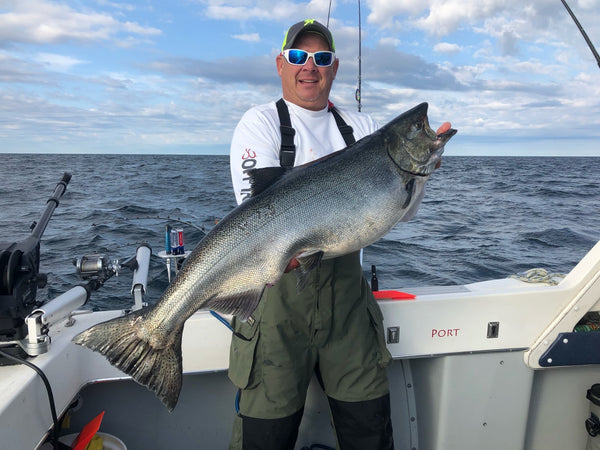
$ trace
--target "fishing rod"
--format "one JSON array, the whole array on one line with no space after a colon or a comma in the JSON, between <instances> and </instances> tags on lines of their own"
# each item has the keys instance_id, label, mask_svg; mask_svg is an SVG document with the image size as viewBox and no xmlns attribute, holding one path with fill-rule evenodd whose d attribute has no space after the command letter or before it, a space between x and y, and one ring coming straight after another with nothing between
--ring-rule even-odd
<instances>
[{"instance_id":1,"label":"fishing rod","mask_svg":"<svg viewBox=\"0 0 600 450\"><path fill-rule=\"evenodd\" d=\"M358 30L359 34L358 39L358 86L355 92L355 98L358 103L358 112L361 112L361 80L362 82L361 73L361 65L362 61L361 52L361 44L362 40L361 35L362 31L361 26L361 9L360 0L358 0ZM329 0L329 6L327 20L327 28L329 28L329 24L332 2L332 0Z\"/></svg>"},{"instance_id":2,"label":"fishing rod","mask_svg":"<svg viewBox=\"0 0 600 450\"><path fill-rule=\"evenodd\" d=\"M355 98L358 103L358 112L361 112L361 64L362 60L361 55L361 13L360 0L358 0L358 28L359 32L358 45L358 86L355 93Z\"/></svg>"},{"instance_id":3,"label":"fishing rod","mask_svg":"<svg viewBox=\"0 0 600 450\"><path fill-rule=\"evenodd\" d=\"M590 39L571 9L565 0L561 0L561 1L565 7L581 33L594 56L599 67L600 67L600 55L599 55Z\"/></svg>"}]
</instances>

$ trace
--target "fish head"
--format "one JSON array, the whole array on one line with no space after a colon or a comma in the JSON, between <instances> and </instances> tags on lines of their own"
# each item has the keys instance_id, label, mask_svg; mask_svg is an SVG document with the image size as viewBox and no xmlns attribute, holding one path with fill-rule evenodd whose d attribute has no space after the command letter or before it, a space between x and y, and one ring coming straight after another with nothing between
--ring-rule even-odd
<instances>
[{"instance_id":1,"label":"fish head","mask_svg":"<svg viewBox=\"0 0 600 450\"><path fill-rule=\"evenodd\" d=\"M389 156L398 168L414 175L426 176L432 173L439 164L446 142L458 131L451 128L439 135L430 128L427 115L428 103L422 103L394 119L380 130Z\"/></svg>"}]
</instances>

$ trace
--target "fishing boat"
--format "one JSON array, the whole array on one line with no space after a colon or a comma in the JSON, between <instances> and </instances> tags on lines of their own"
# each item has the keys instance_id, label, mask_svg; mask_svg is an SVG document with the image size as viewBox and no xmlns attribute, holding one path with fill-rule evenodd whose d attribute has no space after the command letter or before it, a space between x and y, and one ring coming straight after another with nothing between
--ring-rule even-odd
<instances>
[{"instance_id":1,"label":"fishing boat","mask_svg":"<svg viewBox=\"0 0 600 450\"><path fill-rule=\"evenodd\" d=\"M537 270L518 276L460 285L424 287L375 292L384 317L385 338L393 359L388 368L395 447L401 450L524 450L600 449L600 241L568 273L562 277ZM163 257L170 273L186 255L158 254L147 245L141 245L134 256L119 263L97 253L78 258L76 266L83 283L42 305L36 301L36 288L46 282L39 272L41 236L71 177L66 173L58 184L31 236L22 241L0 243L0 450L107 448L111 449L227 449L235 413L236 389L227 376L231 331L208 311L199 311L186 321L183 337L183 384L177 407L170 413L152 393L109 364L103 356L73 344L72 337L96 324L144 307L150 258ZM314 378L310 385L296 450L332 449L336 446L325 395ZM131 307L125 310L91 311L83 308L88 298L112 276L131 270ZM561 0L579 27L600 66L600 58L566 3ZM356 96L360 109L360 74Z\"/></svg>"},{"instance_id":2,"label":"fishing boat","mask_svg":"<svg viewBox=\"0 0 600 450\"><path fill-rule=\"evenodd\" d=\"M375 292L384 315L385 338L394 359L389 367L395 445L397 449L554 449L599 448L600 406L600 351L600 242L565 276L535 273L462 285L426 287ZM74 336L93 325L143 307L150 259L162 257L174 271L184 255L166 255L141 244L134 257L119 263L96 253L78 259L75 267L84 282L41 306L35 302L36 286L44 281L38 272L41 236L71 177L64 174L39 221L27 240L0 244L0 356L0 450L75 448L96 434L104 449L161 449L184 448L221 449L228 446L235 409L236 390L227 375L231 331L208 311L198 311L186 323L183 336L183 387L176 409L170 413L152 393L106 362L103 356L71 343ZM329 418L327 400L315 379L310 388L296 449L335 449L335 439ZM128 310L91 311L81 308L96 289L110 289L106 281L117 272L132 273L131 306Z\"/></svg>"}]
</instances>

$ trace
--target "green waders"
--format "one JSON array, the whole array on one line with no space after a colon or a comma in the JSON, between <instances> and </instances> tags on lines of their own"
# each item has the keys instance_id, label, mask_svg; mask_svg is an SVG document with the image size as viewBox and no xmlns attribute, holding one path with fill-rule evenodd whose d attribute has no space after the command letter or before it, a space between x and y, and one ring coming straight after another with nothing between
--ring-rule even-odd
<instances>
[{"instance_id":1,"label":"green waders","mask_svg":"<svg viewBox=\"0 0 600 450\"><path fill-rule=\"evenodd\" d=\"M309 383L315 370L329 399L340 448L357 448L343 443L345 434L374 434L376 445L367 444L369 449L393 449L389 406L388 381L385 367L392 357L385 346L382 314L362 273L358 252L335 259L322 261L312 272L306 287L298 294L296 285L297 277L294 271L284 275L277 285L266 288L259 306L251 318L245 323L235 320L233 324L237 335L232 336L229 377L240 390L238 418L236 418L230 449L254 448L268 450L293 448ZM278 443L264 441L269 432ZM373 412L371 419L366 412L370 407ZM262 442L248 442L256 439Z\"/></svg>"}]
</instances>

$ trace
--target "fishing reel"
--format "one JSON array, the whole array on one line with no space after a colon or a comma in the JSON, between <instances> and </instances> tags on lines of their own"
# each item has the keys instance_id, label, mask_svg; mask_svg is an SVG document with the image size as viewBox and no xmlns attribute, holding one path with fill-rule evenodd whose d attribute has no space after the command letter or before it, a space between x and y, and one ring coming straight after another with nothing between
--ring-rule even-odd
<instances>
[{"instance_id":1,"label":"fishing reel","mask_svg":"<svg viewBox=\"0 0 600 450\"><path fill-rule=\"evenodd\" d=\"M89 254L73 260L73 264L76 268L76 272L80 279L85 281L92 280L97 280L103 283L114 275L118 276L118 274L120 267L117 260L110 260L108 256L101 254Z\"/></svg>"},{"instance_id":2,"label":"fishing reel","mask_svg":"<svg viewBox=\"0 0 600 450\"><path fill-rule=\"evenodd\" d=\"M137 269L137 262L135 256L128 259L120 263L117 259L110 259L107 255L101 254L89 254L73 260L77 273L81 280L88 281L93 289L97 289L113 276L118 276L120 271L124 268L132 270Z\"/></svg>"}]
</instances>

